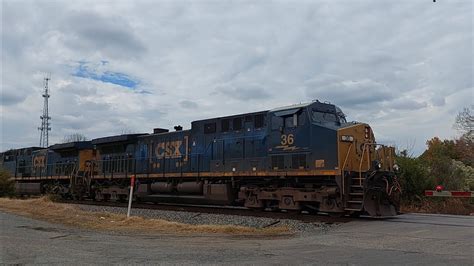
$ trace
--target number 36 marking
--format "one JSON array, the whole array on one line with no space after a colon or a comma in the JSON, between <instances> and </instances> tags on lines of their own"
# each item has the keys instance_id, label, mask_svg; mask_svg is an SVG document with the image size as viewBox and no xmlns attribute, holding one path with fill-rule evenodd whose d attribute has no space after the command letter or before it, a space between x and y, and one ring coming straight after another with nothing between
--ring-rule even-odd
<instances>
[{"instance_id":1,"label":"number 36 marking","mask_svg":"<svg viewBox=\"0 0 474 266\"><path fill-rule=\"evenodd\" d=\"M283 134L282 136L281 134L281 145L292 145L294 142L294 136L293 134L289 134L287 135Z\"/></svg>"}]
</instances>

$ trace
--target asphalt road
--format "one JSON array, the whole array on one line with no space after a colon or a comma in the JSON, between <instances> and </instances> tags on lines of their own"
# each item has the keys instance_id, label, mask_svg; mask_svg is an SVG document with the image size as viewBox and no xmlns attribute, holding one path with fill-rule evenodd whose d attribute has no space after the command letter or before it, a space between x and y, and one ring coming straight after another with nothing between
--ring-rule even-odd
<instances>
[{"instance_id":1,"label":"asphalt road","mask_svg":"<svg viewBox=\"0 0 474 266\"><path fill-rule=\"evenodd\" d=\"M272 237L200 236L148 235L107 233L76 229L0 212L1 229L0 234L0 264L159 264L331 264L379 265L383 264L450 265L474 265L474 216L407 214L389 220L359 220L338 226L325 233L312 235L289 237Z\"/></svg>"}]
</instances>

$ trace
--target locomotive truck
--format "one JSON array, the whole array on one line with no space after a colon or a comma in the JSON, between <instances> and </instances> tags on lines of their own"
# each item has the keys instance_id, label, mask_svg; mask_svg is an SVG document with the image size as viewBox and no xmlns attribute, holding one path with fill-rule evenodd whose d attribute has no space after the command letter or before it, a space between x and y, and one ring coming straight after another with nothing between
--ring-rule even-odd
<instances>
[{"instance_id":1,"label":"locomotive truck","mask_svg":"<svg viewBox=\"0 0 474 266\"><path fill-rule=\"evenodd\" d=\"M150 134L127 134L104 137L87 141L56 144L47 148L31 147L6 151L0 154L0 165L10 172L15 181L17 194L36 194L51 193L76 199L91 199L99 201L116 201L127 200L131 175L136 177L134 200L150 202L184 202L198 204L240 205L249 208L274 210L324 212L333 215L355 215L366 214L376 217L396 215L399 210L400 185L397 180L394 148L379 144L375 140L372 128L366 123L348 122L340 108L332 104L315 101L310 103L293 105L264 111L193 121L190 129L184 130L177 125L171 133L168 129L157 128Z\"/></svg>"}]
</instances>

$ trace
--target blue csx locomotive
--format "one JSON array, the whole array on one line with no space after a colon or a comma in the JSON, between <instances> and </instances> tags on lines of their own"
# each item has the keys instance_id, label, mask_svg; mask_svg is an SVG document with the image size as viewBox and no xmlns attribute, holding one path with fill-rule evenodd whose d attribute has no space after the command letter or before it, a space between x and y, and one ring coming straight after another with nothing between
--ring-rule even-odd
<instances>
[{"instance_id":1,"label":"blue csx locomotive","mask_svg":"<svg viewBox=\"0 0 474 266\"><path fill-rule=\"evenodd\" d=\"M347 122L342 111L336 105L316 101L311 103L296 105L265 111L194 121L189 130L184 130L178 125L173 132L158 128L151 134L129 134L100 138L89 141L55 144L46 149L33 147L7 151L1 154L1 164L14 175L18 194L54 193L79 199L90 198L97 200L127 200L131 175L136 177L135 200L165 202L171 201L213 204L242 205L249 208L324 212L337 215L346 214L368 214L372 216L392 216L398 214L400 189L396 174L397 167L394 161L394 148L377 144L370 126L364 123Z\"/></svg>"}]
</instances>

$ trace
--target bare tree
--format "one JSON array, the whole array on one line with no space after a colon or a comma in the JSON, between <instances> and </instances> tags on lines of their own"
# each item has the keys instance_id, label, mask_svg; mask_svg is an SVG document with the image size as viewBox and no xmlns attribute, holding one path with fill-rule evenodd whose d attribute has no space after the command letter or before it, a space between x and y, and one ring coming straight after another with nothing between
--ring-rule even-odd
<instances>
[{"instance_id":1,"label":"bare tree","mask_svg":"<svg viewBox=\"0 0 474 266\"><path fill-rule=\"evenodd\" d=\"M84 135L80 133L75 133L68 135L64 136L63 141L63 143L73 142L86 141L87 139L88 138Z\"/></svg>"},{"instance_id":2,"label":"bare tree","mask_svg":"<svg viewBox=\"0 0 474 266\"><path fill-rule=\"evenodd\" d=\"M474 115L472 111L474 109L474 105L470 107L466 107L460 112L458 114L455 119L454 128L462 132L464 137L468 139L468 140L472 140L474 137Z\"/></svg>"}]
</instances>

